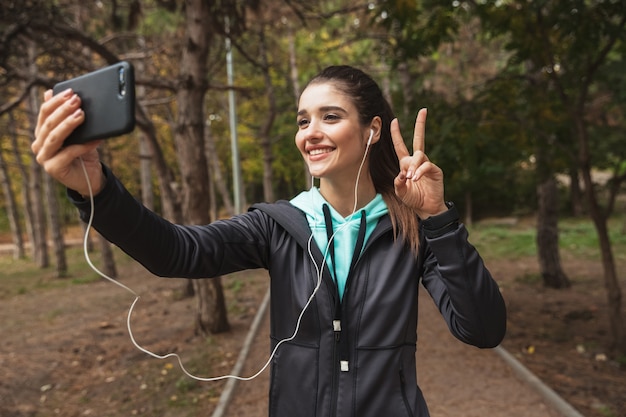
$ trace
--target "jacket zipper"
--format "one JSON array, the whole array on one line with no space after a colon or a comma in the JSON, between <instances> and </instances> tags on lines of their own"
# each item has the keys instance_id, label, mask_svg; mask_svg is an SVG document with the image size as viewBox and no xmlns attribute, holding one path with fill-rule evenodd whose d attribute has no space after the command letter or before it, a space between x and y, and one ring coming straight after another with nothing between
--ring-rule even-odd
<instances>
[{"instance_id":1,"label":"jacket zipper","mask_svg":"<svg viewBox=\"0 0 626 417\"><path fill-rule=\"evenodd\" d=\"M334 338L333 357L333 371L331 409L331 416L336 416L337 412L339 397L339 382L340 372L348 372L351 368L348 360L349 354L348 342L345 331L347 327L344 322L343 305L347 297L347 291L349 283L354 274L354 270L363 248L366 229L366 215L364 211L361 211L361 219L358 236L351 264L349 269L343 296L343 301L339 292L337 283L335 283L337 289L335 309L335 313L333 321ZM329 243L334 235L332 224L332 219L328 208L325 204L323 208ZM335 280L336 276L334 254L334 243L330 247L330 254L333 261L333 269Z\"/></svg>"},{"instance_id":2,"label":"jacket zipper","mask_svg":"<svg viewBox=\"0 0 626 417\"><path fill-rule=\"evenodd\" d=\"M332 388L331 409L330 416L336 416L338 403L338 388L339 372L338 368L339 358L338 351L340 339L341 338L340 323L336 324L334 320L333 324L334 330L333 362L333 372L332 383L331 390ZM337 330L337 325L339 326L339 330Z\"/></svg>"}]
</instances>

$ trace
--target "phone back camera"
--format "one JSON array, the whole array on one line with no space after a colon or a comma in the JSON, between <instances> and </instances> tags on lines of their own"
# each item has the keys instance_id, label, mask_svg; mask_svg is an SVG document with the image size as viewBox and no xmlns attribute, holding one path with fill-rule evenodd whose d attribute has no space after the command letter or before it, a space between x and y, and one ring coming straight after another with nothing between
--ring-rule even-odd
<instances>
[{"instance_id":1,"label":"phone back camera","mask_svg":"<svg viewBox=\"0 0 626 417\"><path fill-rule=\"evenodd\" d=\"M125 96L126 94L126 75L124 67L120 67L118 71L118 86L119 90L118 91L120 96Z\"/></svg>"}]
</instances>

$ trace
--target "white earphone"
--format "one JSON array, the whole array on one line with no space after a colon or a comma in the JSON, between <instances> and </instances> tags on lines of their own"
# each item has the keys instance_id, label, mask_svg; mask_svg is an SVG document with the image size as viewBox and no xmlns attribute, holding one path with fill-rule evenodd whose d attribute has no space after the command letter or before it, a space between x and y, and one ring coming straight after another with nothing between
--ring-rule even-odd
<instances>
[{"instance_id":1,"label":"white earphone","mask_svg":"<svg viewBox=\"0 0 626 417\"><path fill-rule=\"evenodd\" d=\"M368 141L366 146L370 146L374 133L374 130L372 129L370 129L370 133Z\"/></svg>"}]
</instances>

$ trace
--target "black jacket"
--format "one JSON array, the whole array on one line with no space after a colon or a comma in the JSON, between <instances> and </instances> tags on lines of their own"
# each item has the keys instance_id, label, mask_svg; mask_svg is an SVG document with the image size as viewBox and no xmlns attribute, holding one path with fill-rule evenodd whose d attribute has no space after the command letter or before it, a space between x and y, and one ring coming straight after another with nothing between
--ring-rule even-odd
<instances>
[{"instance_id":1,"label":"black jacket","mask_svg":"<svg viewBox=\"0 0 626 417\"><path fill-rule=\"evenodd\" d=\"M350 273L342 302L337 302L337 290L327 268L323 269L321 286L304 315L296 338L280 346L272 362L269 416L274 417L377 417L429 416L427 407L416 380L417 296L420 281L432 297L455 336L466 343L481 347L493 347L500 343L505 333L506 314L504 303L498 288L474 247L467 242L467 229L448 214L422 222L422 239L419 257L415 257L407 246L394 238L389 217L385 216L379 222ZM247 213L204 226L183 226L171 224L139 205L107 169L108 182L95 201L94 228L155 274L162 276L200 278L217 276L244 269L263 268L268 269L271 280L271 346L293 334L298 316L315 288L318 278L316 267L322 264L322 253L314 243L309 245L310 232L304 214L286 202L256 205ZM89 216L89 202L70 192L84 219Z\"/></svg>"}]
</instances>

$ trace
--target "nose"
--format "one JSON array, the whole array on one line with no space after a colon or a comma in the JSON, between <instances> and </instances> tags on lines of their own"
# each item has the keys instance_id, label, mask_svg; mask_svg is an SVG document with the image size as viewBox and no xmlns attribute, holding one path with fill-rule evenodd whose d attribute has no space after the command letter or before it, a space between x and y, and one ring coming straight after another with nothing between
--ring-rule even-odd
<instances>
[{"instance_id":1,"label":"nose","mask_svg":"<svg viewBox=\"0 0 626 417\"><path fill-rule=\"evenodd\" d=\"M314 121L310 121L306 126L298 130L297 136L301 139L310 142L315 142L320 141L323 137L323 133L319 127L319 124Z\"/></svg>"}]
</instances>

